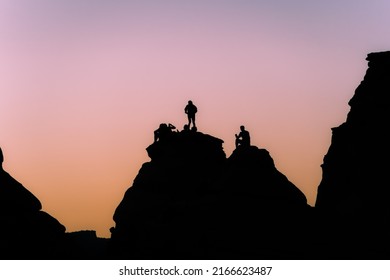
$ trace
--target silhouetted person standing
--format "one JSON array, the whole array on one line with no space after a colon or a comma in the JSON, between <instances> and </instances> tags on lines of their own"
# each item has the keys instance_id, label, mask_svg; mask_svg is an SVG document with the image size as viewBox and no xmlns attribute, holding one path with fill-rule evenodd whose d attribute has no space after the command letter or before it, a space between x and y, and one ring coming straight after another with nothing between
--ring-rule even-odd
<instances>
[{"instance_id":1,"label":"silhouetted person standing","mask_svg":"<svg viewBox=\"0 0 390 280\"><path fill-rule=\"evenodd\" d=\"M191 122L193 125L193 127L196 127L195 120L195 115L197 112L197 107L193 104L191 100L190 100L186 106L184 110L185 112L188 116L188 126L190 129Z\"/></svg>"},{"instance_id":2,"label":"silhouetted person standing","mask_svg":"<svg viewBox=\"0 0 390 280\"><path fill-rule=\"evenodd\" d=\"M246 131L244 126L242 124L240 127L241 132L237 135L236 133L235 135L236 139L235 142L236 148L240 146L243 147L249 147L250 145L250 135L248 131Z\"/></svg>"}]
</instances>

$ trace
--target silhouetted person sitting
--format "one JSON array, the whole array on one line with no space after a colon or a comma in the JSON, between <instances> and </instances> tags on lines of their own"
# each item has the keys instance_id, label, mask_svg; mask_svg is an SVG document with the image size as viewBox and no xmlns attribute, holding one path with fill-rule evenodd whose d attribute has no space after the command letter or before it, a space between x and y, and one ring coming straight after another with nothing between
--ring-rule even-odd
<instances>
[{"instance_id":1,"label":"silhouetted person sitting","mask_svg":"<svg viewBox=\"0 0 390 280\"><path fill-rule=\"evenodd\" d=\"M240 145L242 147L246 147L250 146L250 135L248 131L246 131L244 126L243 125L239 127L241 131L238 135L236 133L235 136L236 138L235 143L237 149Z\"/></svg>"},{"instance_id":2,"label":"silhouetted person sitting","mask_svg":"<svg viewBox=\"0 0 390 280\"><path fill-rule=\"evenodd\" d=\"M190 100L186 106L184 110L188 117L188 125L190 128L191 122L193 126L196 127L195 120L195 115L197 112L197 107L193 104L191 100Z\"/></svg>"},{"instance_id":3,"label":"silhouetted person sitting","mask_svg":"<svg viewBox=\"0 0 390 280\"><path fill-rule=\"evenodd\" d=\"M169 123L168 125L164 123L161 123L158 129L154 131L154 142L156 142L160 140L166 139L173 131L176 127Z\"/></svg>"}]
</instances>

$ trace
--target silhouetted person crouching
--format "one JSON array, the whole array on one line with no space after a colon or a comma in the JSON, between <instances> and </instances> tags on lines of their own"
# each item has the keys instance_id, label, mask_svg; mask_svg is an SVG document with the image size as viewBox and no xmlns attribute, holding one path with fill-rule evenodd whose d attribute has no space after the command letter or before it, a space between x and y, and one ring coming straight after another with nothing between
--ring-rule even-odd
<instances>
[{"instance_id":1,"label":"silhouetted person crouching","mask_svg":"<svg viewBox=\"0 0 390 280\"><path fill-rule=\"evenodd\" d=\"M158 142L157 141L166 139L173 131L176 127L173 125L169 123L168 125L164 123L161 123L158 129L154 131L154 142Z\"/></svg>"},{"instance_id":2,"label":"silhouetted person crouching","mask_svg":"<svg viewBox=\"0 0 390 280\"><path fill-rule=\"evenodd\" d=\"M188 125L190 129L191 122L193 125L193 127L196 127L195 120L195 115L197 112L197 107L193 104L194 103L190 100L186 106L184 110L188 117Z\"/></svg>"},{"instance_id":3,"label":"silhouetted person crouching","mask_svg":"<svg viewBox=\"0 0 390 280\"><path fill-rule=\"evenodd\" d=\"M236 137L235 144L236 148L240 147L238 146L245 147L249 147L250 145L250 135L248 131L246 131L244 125L240 126L240 130L241 130L239 134L237 135L236 133L235 136Z\"/></svg>"}]
</instances>

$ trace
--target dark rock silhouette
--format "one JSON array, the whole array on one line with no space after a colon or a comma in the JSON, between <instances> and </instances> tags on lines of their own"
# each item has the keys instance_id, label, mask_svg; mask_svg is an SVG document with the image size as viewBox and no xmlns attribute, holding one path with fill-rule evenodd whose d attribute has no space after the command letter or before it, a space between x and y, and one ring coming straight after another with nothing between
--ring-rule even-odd
<instances>
[{"instance_id":1,"label":"dark rock silhouette","mask_svg":"<svg viewBox=\"0 0 390 280\"><path fill-rule=\"evenodd\" d=\"M390 154L390 137L388 132L389 120L390 66L390 52L381 52L379 53L370 53L367 57L369 67L363 80L357 88L353 97L349 102L351 108L345 123L332 129L332 139L330 147L322 165L323 177L318 189L316 207L324 218L322 231L326 233L324 237L324 247L328 249L327 254L330 258L383 258L388 259L390 255L390 242L388 237L390 233L390 189L387 176L389 167L387 160Z\"/></svg>"},{"instance_id":2,"label":"dark rock silhouette","mask_svg":"<svg viewBox=\"0 0 390 280\"><path fill-rule=\"evenodd\" d=\"M276 203L291 206L302 207L306 207L307 203L305 195L282 174L275 167L274 162L266 149L260 149L255 146L249 146L247 147L240 147L236 149L228 159L227 169L224 175L222 185L226 189L232 190L236 193L242 193L249 194L252 198L257 195L262 201L262 203L271 204Z\"/></svg>"},{"instance_id":3,"label":"dark rock silhouette","mask_svg":"<svg viewBox=\"0 0 390 280\"><path fill-rule=\"evenodd\" d=\"M210 181L220 173L226 157L222 147L223 141L208 135L197 132L182 131L174 134L166 141L155 142L147 148L148 155L153 160L144 164L135 179L132 187L128 189L123 200L115 211L114 218L116 225L112 235L112 242L116 257L133 258L163 257L167 249L173 244L181 243L183 238L187 238L185 234L181 234L188 223L187 215L193 203L209 191Z\"/></svg>"},{"instance_id":4,"label":"dark rock silhouette","mask_svg":"<svg viewBox=\"0 0 390 280\"><path fill-rule=\"evenodd\" d=\"M0 259L39 259L56 258L58 257L56 249L64 236L65 228L54 218L45 212L41 211L42 206L39 200L21 184L17 181L4 170L1 165L0 170L0 223L1 227L0 236ZM0 148L0 155L1 163L3 162L3 155Z\"/></svg>"},{"instance_id":5,"label":"dark rock silhouette","mask_svg":"<svg viewBox=\"0 0 390 280\"><path fill-rule=\"evenodd\" d=\"M1 182L0 189L0 212L14 214L30 212L35 212L40 211L42 207L40 201L29 191L21 184L0 167L0 178ZM1 151L1 159L3 162L3 156Z\"/></svg>"},{"instance_id":6,"label":"dark rock silhouette","mask_svg":"<svg viewBox=\"0 0 390 280\"><path fill-rule=\"evenodd\" d=\"M96 231L90 230L81 231L66 233L64 238L57 250L59 258L69 260L93 260L106 259L108 250L109 243L109 239L105 238L100 238L96 236Z\"/></svg>"},{"instance_id":7,"label":"dark rock silhouette","mask_svg":"<svg viewBox=\"0 0 390 280\"><path fill-rule=\"evenodd\" d=\"M219 192L208 198L208 209L206 215L209 219L207 227L214 235L209 235L208 245L212 250L212 258L223 259L294 259L306 258L309 254L311 248L306 245L311 242L305 234L309 231L310 217L313 210L307 204L306 198L303 193L275 168L274 162L267 150L253 146L237 148L227 160L224 172L216 184Z\"/></svg>"},{"instance_id":8,"label":"dark rock silhouette","mask_svg":"<svg viewBox=\"0 0 390 280\"><path fill-rule=\"evenodd\" d=\"M123 199L114 214L115 227L112 231L111 246L111 257L130 259L195 259L256 258L270 258L303 257L306 253L302 246L306 247L303 239L310 208L307 204L305 196L283 175L277 171L268 152L253 146L237 149L227 160L222 148L223 140L198 132L183 131L169 138L169 141L154 143L146 149L152 161L144 164L136 178L132 187L128 189ZM300 229L291 232L291 228Z\"/></svg>"}]
</instances>

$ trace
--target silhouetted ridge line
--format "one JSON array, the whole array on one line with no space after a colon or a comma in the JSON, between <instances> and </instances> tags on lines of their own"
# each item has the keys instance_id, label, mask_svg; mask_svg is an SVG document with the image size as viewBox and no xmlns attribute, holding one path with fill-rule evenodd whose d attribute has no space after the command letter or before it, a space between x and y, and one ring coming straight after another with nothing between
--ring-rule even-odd
<instances>
[{"instance_id":1,"label":"silhouetted ridge line","mask_svg":"<svg viewBox=\"0 0 390 280\"><path fill-rule=\"evenodd\" d=\"M357 88L354 95L349 102L350 108L346 122L337 127L332 129L332 141L323 163L323 177L318 189L316 206L326 218L324 229L328 236L328 242L325 246L330 250L333 257L362 258L390 258L390 245L388 237L390 230L390 191L388 179L390 148L389 149L390 137L388 131L390 117L389 116L390 70L390 52L381 52L379 53L370 53L367 57L369 67L363 80ZM338 232L337 236L333 232Z\"/></svg>"},{"instance_id":2,"label":"silhouetted ridge line","mask_svg":"<svg viewBox=\"0 0 390 280\"><path fill-rule=\"evenodd\" d=\"M304 194L281 173L275 167L274 162L268 151L264 149L260 149L255 146L249 146L247 147L240 147L233 151L232 155L228 159L228 167L224 176L224 186L228 186L238 192L248 192L249 195L258 195L260 199L265 200L261 203L283 203L287 205L293 204L306 207L307 200ZM261 181L262 185L258 185Z\"/></svg>"},{"instance_id":3,"label":"silhouetted ridge line","mask_svg":"<svg viewBox=\"0 0 390 280\"><path fill-rule=\"evenodd\" d=\"M1 226L0 237L0 259L50 259L59 257L57 249L61 242L66 228L54 218L45 212L40 211L42 207L40 201L28 190L5 171L3 169L1 164L0 171L0 222ZM0 158L2 163L4 159L0 148Z\"/></svg>"},{"instance_id":4,"label":"silhouetted ridge line","mask_svg":"<svg viewBox=\"0 0 390 280\"><path fill-rule=\"evenodd\" d=\"M278 236L294 223L304 226L302 218L308 207L305 196L286 177L276 170L272 159L267 151L253 146L239 146L228 159L223 151L222 140L206 134L184 130L180 132L173 132L163 140L155 142L146 149L152 161L144 163L132 186L127 190L122 201L115 211L114 218L116 225L112 230L111 253L114 258L138 259L203 258L233 258L237 256L252 258L275 255L271 250L263 251L262 237ZM292 247L284 248L284 242L271 246L279 249L278 256L289 256L295 252L296 241L303 237L291 233L284 241L294 241ZM272 225L265 227L256 222L260 217Z\"/></svg>"}]
</instances>

